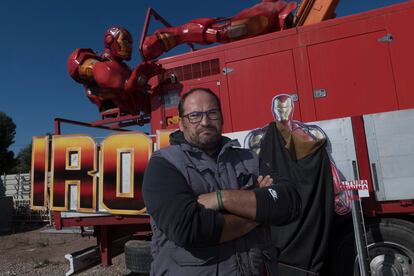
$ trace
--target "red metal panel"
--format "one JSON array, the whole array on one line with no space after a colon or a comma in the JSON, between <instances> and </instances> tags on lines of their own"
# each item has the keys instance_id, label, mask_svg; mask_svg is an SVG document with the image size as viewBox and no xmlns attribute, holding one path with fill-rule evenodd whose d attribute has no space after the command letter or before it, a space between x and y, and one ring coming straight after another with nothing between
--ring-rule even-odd
<instances>
[{"instance_id":1,"label":"red metal panel","mask_svg":"<svg viewBox=\"0 0 414 276\"><path fill-rule=\"evenodd\" d=\"M376 202L377 206L377 209L379 209L378 214L410 214L414 213L414 208L413 201L389 201L385 202Z\"/></svg>"},{"instance_id":2,"label":"red metal panel","mask_svg":"<svg viewBox=\"0 0 414 276\"><path fill-rule=\"evenodd\" d=\"M228 74L228 81L229 97L231 100L230 105L233 127L233 131L237 131L256 128L264 125L273 120L271 109L271 101L274 96L281 93L296 94L297 92L295 70L291 51L284 51L263 56L260 56L239 61L227 63L225 67L233 71ZM300 121L300 108L297 102L295 104L295 113L294 118Z\"/></svg>"},{"instance_id":3,"label":"red metal panel","mask_svg":"<svg viewBox=\"0 0 414 276\"><path fill-rule=\"evenodd\" d=\"M390 13L386 18L387 32L392 35L393 39L389 44L394 72L394 76L396 80L396 86L399 106L401 109L412 108L414 107L414 85L413 76L414 54L414 39L412 27L414 24L414 6L413 8L394 13Z\"/></svg>"},{"instance_id":4,"label":"red metal panel","mask_svg":"<svg viewBox=\"0 0 414 276\"><path fill-rule=\"evenodd\" d=\"M295 64L296 73L297 81L296 79L297 85L298 94L300 105L300 110L302 121L307 122L312 121L316 121L316 114L313 97L311 92L312 90L312 82L310 72L309 62L307 54L307 47L301 47L293 49L294 60Z\"/></svg>"},{"instance_id":5,"label":"red metal panel","mask_svg":"<svg viewBox=\"0 0 414 276\"><path fill-rule=\"evenodd\" d=\"M221 100L224 118L224 126L223 131L228 132L232 130L231 125L230 112L228 106L228 102L226 99L226 94L221 88L222 81L220 76L212 76L189 81L184 81L180 83L180 86L170 86L163 91L166 93L177 93L181 96L191 89L197 87L207 88L213 91ZM165 111L161 105L160 110L157 115L153 113L153 123L152 121L153 133L157 129L165 128L170 129L178 129L178 114L177 105L173 105L175 106L165 108ZM163 127L160 123L158 126L156 118L161 122L165 122Z\"/></svg>"},{"instance_id":6,"label":"red metal panel","mask_svg":"<svg viewBox=\"0 0 414 276\"><path fill-rule=\"evenodd\" d=\"M211 89L217 96L219 96L221 102L224 121L223 130L223 132L231 132L232 130L232 125L230 111L228 104L228 101L226 101L226 91L222 89L222 83L219 78L211 81L203 82L200 81L196 83L192 83L188 85L188 88L191 89L197 87L202 87Z\"/></svg>"},{"instance_id":7,"label":"red metal panel","mask_svg":"<svg viewBox=\"0 0 414 276\"><path fill-rule=\"evenodd\" d=\"M385 20L383 15L380 16L352 17L346 18L340 18L323 22L319 24L311 25L307 28L309 26L299 27L298 33L300 37L301 46L328 42L350 37L381 31L385 29ZM356 47L352 48L356 50Z\"/></svg>"},{"instance_id":8,"label":"red metal panel","mask_svg":"<svg viewBox=\"0 0 414 276\"><path fill-rule=\"evenodd\" d=\"M279 52L291 49L297 45L297 29L295 28L269 34L263 36L259 36L260 40L255 39L250 39L242 40L244 44L242 47L233 47L237 45L236 44L232 47L228 47L225 52L226 54L226 62L231 62L249 58L252 58L263 55L268 55L277 52ZM262 38L268 38L265 40ZM278 34L277 36L274 34Z\"/></svg>"},{"instance_id":9,"label":"red metal panel","mask_svg":"<svg viewBox=\"0 0 414 276\"><path fill-rule=\"evenodd\" d=\"M200 54L201 50L187 55L188 59L176 58L166 59L162 61L164 68L172 72L177 75L176 69L179 68L181 72L179 77L180 81L176 84L172 85L163 86L158 96L153 97L152 103L151 126L153 134L158 129L166 128L173 129L178 128L178 124L173 122L177 122L178 111L176 105L168 107L163 106L161 98L161 94L167 94L174 90L179 92L179 96L181 96L190 89L194 87L202 87L209 88L219 96L222 102L225 120L224 131L231 131L231 125L230 116L226 116L229 111L227 93L222 93L221 85L225 82L225 77L221 74L221 70L224 65L224 54L220 51L212 52L212 54ZM206 65L210 67L208 71L205 67Z\"/></svg>"},{"instance_id":10,"label":"red metal panel","mask_svg":"<svg viewBox=\"0 0 414 276\"><path fill-rule=\"evenodd\" d=\"M350 37L309 46L308 49L313 85L313 90L324 89L327 91L327 96L322 98L315 99L315 106L317 118L319 120L373 113L394 110L397 108L397 100L388 47L387 43L378 42L379 39L387 34L384 30L371 33Z\"/></svg>"}]
</instances>

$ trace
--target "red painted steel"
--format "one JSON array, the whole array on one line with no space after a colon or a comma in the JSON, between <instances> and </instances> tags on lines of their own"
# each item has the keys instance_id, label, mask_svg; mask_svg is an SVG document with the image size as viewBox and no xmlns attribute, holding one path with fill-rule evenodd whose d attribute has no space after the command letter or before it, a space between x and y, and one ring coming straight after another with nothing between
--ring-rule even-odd
<instances>
[{"instance_id":1,"label":"red painted steel","mask_svg":"<svg viewBox=\"0 0 414 276\"><path fill-rule=\"evenodd\" d=\"M396 82L396 88L399 108L404 109L414 107L414 89L413 74L414 56L413 52L414 46L413 32L412 28L413 24L412 21L414 17L414 6L403 10L388 14L385 18L386 29L388 34L392 35L392 42L387 43L389 47L393 66L394 77Z\"/></svg>"},{"instance_id":2,"label":"red painted steel","mask_svg":"<svg viewBox=\"0 0 414 276\"><path fill-rule=\"evenodd\" d=\"M55 229L60 230L62 229L62 220L60 212L56 211L51 212L53 213L53 218Z\"/></svg>"},{"instance_id":3,"label":"red painted steel","mask_svg":"<svg viewBox=\"0 0 414 276\"><path fill-rule=\"evenodd\" d=\"M370 196L369 198L363 199L364 207L364 212L368 215L375 216L380 211L375 200L374 186L372 181L372 177L370 169L370 164L367 145L366 140L364 125L362 116L357 116L351 118L352 125L354 137L355 148L356 152L358 173L359 179L368 181L368 184Z\"/></svg>"},{"instance_id":4,"label":"red painted steel","mask_svg":"<svg viewBox=\"0 0 414 276\"><path fill-rule=\"evenodd\" d=\"M87 127L104 129L109 130L113 130L113 128L109 126L105 126L105 124L109 124L113 122L112 119L105 121L105 120L88 123L79 121L72 120L61 118L55 118L54 121L54 134L57 135L61 134L61 124L63 123ZM125 116L129 119L132 117L132 118L137 116ZM121 129L117 129L117 130L122 131L129 131L127 130Z\"/></svg>"},{"instance_id":5,"label":"red painted steel","mask_svg":"<svg viewBox=\"0 0 414 276\"><path fill-rule=\"evenodd\" d=\"M234 130L252 129L263 126L273 120L270 106L272 101L273 96L280 94L297 94L297 90L292 52L288 50L263 56L256 57L228 63L225 66L233 72L228 73L227 77L230 101L230 107L232 124ZM300 105L295 102L295 110L294 119L301 120L300 111Z\"/></svg>"},{"instance_id":6,"label":"red painted steel","mask_svg":"<svg viewBox=\"0 0 414 276\"><path fill-rule=\"evenodd\" d=\"M266 102L283 89L295 91L299 95L300 119L306 122L410 108L414 107L413 83L410 74L410 66L414 61L414 55L410 52L414 44L414 39L408 26L414 24L414 1L404 3L356 15L326 21L318 24L290 29L176 56L160 60L166 69L190 64L199 61L205 61L220 58L220 69L235 69L224 77L216 77L220 82L220 88L216 89L227 106L223 107L227 119L230 112L231 122L226 121L227 131L239 131L262 125L264 121L270 119L261 111L267 109ZM160 124L178 113L174 108L166 109L164 115L161 111L162 105L158 100L157 105L153 105L152 130L168 126ZM211 80L207 77L201 77L196 80L183 80L180 95L191 86L201 86ZM327 96L322 98L314 98L314 90L325 89ZM388 34L392 34L394 39L390 42L386 40ZM169 93L167 87L163 93Z\"/></svg>"},{"instance_id":7,"label":"red painted steel","mask_svg":"<svg viewBox=\"0 0 414 276\"><path fill-rule=\"evenodd\" d=\"M410 108L414 108L414 83L411 76L411 67L414 62L413 48L414 40L409 26L414 25L414 0L380 9L310 25L264 35L176 56L160 60L164 68L186 68L190 63L207 61L218 58L222 74L181 81L174 88L180 96L191 87L206 85L217 93L223 101L226 132L245 130L261 126L272 119L270 109L271 97L284 92L297 94L299 100L295 103L297 112L295 118L304 122L352 116ZM371 197L364 204L370 215L413 212L412 205L400 201L376 202L372 187L371 175L362 117L354 117L352 121L354 127L359 169L362 179L367 179L370 184ZM153 131L160 128L176 128L176 125L166 125L167 120L178 115L175 107L163 108L162 101L154 101L151 126ZM324 89L326 93L325 97L315 98L314 91ZM162 93L167 94L171 88L165 86ZM220 84L215 88L214 81Z\"/></svg>"},{"instance_id":8,"label":"red painted steel","mask_svg":"<svg viewBox=\"0 0 414 276\"><path fill-rule=\"evenodd\" d=\"M321 120L394 110L398 108L391 62L390 61L388 45L377 40L386 35L386 31L379 31L328 41L333 36L337 28L333 28L320 43L308 45L308 54L312 79L313 91L324 89L328 96L321 98L314 98L317 120Z\"/></svg>"},{"instance_id":9,"label":"red painted steel","mask_svg":"<svg viewBox=\"0 0 414 276\"><path fill-rule=\"evenodd\" d=\"M109 226L105 225L104 226L100 226L100 232L99 230L100 235L99 244L101 259L101 263L103 266L107 266L112 265L112 261L111 254L112 248L111 243L112 239L111 234L109 228Z\"/></svg>"}]
</instances>

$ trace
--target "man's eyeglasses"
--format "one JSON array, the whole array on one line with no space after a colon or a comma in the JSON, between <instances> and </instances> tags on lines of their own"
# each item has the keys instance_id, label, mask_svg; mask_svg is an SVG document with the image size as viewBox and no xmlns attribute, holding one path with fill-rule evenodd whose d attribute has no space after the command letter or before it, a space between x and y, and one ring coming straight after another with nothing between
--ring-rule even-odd
<instances>
[{"instance_id":1,"label":"man's eyeglasses","mask_svg":"<svg viewBox=\"0 0 414 276\"><path fill-rule=\"evenodd\" d=\"M186 118L188 119L190 123L199 123L202 119L205 114L209 120L216 120L220 119L221 115L221 113L219 109L212 109L204 112L198 111L192 112L188 114L181 116L182 118Z\"/></svg>"}]
</instances>

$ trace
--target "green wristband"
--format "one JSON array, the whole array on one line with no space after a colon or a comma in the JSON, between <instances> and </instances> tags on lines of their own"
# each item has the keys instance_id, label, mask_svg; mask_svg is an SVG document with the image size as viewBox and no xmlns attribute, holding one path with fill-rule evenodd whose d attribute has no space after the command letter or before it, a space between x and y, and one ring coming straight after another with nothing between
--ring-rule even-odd
<instances>
[{"instance_id":1,"label":"green wristband","mask_svg":"<svg viewBox=\"0 0 414 276\"><path fill-rule=\"evenodd\" d=\"M220 211L224 209L222 198L221 190L217 190L216 193L218 205L218 208Z\"/></svg>"}]
</instances>

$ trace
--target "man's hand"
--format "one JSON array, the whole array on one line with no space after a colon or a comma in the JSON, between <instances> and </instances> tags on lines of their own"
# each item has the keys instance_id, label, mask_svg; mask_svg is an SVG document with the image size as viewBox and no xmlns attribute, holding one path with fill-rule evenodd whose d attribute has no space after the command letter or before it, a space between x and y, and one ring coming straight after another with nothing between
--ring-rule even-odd
<instances>
[{"instance_id":1,"label":"man's hand","mask_svg":"<svg viewBox=\"0 0 414 276\"><path fill-rule=\"evenodd\" d=\"M208 209L212 209L217 211L219 210L218 205L217 196L216 192L211 192L213 193L208 193L199 195L197 200L199 204L203 205L204 207Z\"/></svg>"},{"instance_id":2,"label":"man's hand","mask_svg":"<svg viewBox=\"0 0 414 276\"><path fill-rule=\"evenodd\" d=\"M257 225L256 221L232 214L224 214L224 224L222 232L220 239L220 242L224 242L236 239L246 234L255 228ZM218 207L217 196L216 192L211 192L213 193L202 194L198 196L198 203L202 205L206 208L211 209L218 211ZM228 192L232 190L223 190L222 192ZM240 191L241 193L246 192L244 191Z\"/></svg>"},{"instance_id":3,"label":"man's hand","mask_svg":"<svg viewBox=\"0 0 414 276\"><path fill-rule=\"evenodd\" d=\"M271 186L273 184L273 180L270 175L268 175L264 176L264 177L260 175L257 179L257 183L256 186L260 188L267 187Z\"/></svg>"},{"instance_id":4,"label":"man's hand","mask_svg":"<svg viewBox=\"0 0 414 276\"><path fill-rule=\"evenodd\" d=\"M248 233L255 228L258 224L252 220L231 214L224 214L224 224L220 240L220 242L224 242L236 239Z\"/></svg>"}]
</instances>

